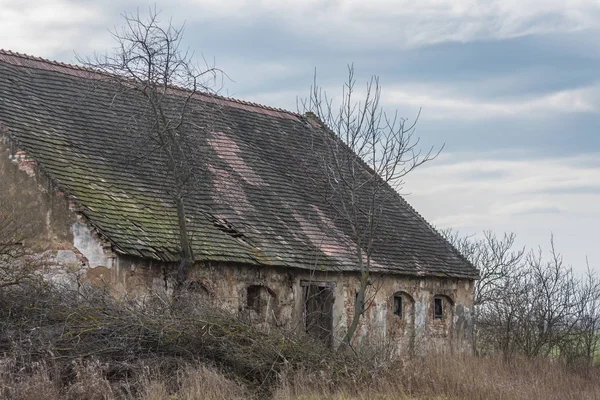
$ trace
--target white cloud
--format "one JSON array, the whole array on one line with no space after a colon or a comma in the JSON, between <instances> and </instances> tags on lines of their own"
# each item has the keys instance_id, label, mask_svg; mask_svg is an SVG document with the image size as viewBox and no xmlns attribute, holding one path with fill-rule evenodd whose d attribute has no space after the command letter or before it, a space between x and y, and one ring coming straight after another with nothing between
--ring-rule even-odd
<instances>
[{"instance_id":1,"label":"white cloud","mask_svg":"<svg viewBox=\"0 0 600 400\"><path fill-rule=\"evenodd\" d=\"M253 27L267 22L306 40L316 40L354 49L379 47L406 48L453 41L460 42L513 38L526 35L569 32L600 28L600 3L594 0L511 0L497 1L455 0L451 1L429 0L414 1L410 0L305 0L291 1L269 0L175 0L164 5L163 16L174 16L176 24L187 20L191 24L211 23L238 27ZM75 49L84 52L96 48L102 49L111 43L105 29L122 23L119 12L135 10L135 2L58 0L36 1L0 0L0 34L3 46L44 56Z\"/></svg>"},{"instance_id":2,"label":"white cloud","mask_svg":"<svg viewBox=\"0 0 600 400\"><path fill-rule=\"evenodd\" d=\"M428 119L457 119L470 120L517 116L527 118L533 118L546 117L550 114L575 113L595 113L600 112L600 85L541 94L499 99L479 98L462 95L458 91L464 93L465 87L460 91L458 87L450 88L444 88L439 85L408 85L401 87L389 87L382 91L382 99L385 104L394 108L407 106L417 108L422 106Z\"/></svg>"},{"instance_id":3,"label":"white cloud","mask_svg":"<svg viewBox=\"0 0 600 400\"><path fill-rule=\"evenodd\" d=\"M420 177L419 182L413 182L418 186L420 194L431 195L437 195L441 192L453 192L468 193L472 190L483 190L487 192L498 192L505 195L532 194L563 193L578 188L584 187L597 188L600 192L600 165L585 161L598 160L599 154L565 158L503 160L496 155L484 154L472 154L448 153L417 171ZM423 184L423 180L439 180L436 185Z\"/></svg>"},{"instance_id":4,"label":"white cloud","mask_svg":"<svg viewBox=\"0 0 600 400\"><path fill-rule=\"evenodd\" d=\"M82 46L88 51L95 48L104 49L111 42L105 30L113 25L101 3L66 0L31 1L9 0L0 0L0 45L6 49L44 57L53 58L58 53L71 53Z\"/></svg>"},{"instance_id":5,"label":"white cloud","mask_svg":"<svg viewBox=\"0 0 600 400\"><path fill-rule=\"evenodd\" d=\"M558 203L552 201L532 200L525 200L507 204L496 204L491 211L493 215L499 215L505 217L512 217L527 214L553 214L562 212L566 210Z\"/></svg>"},{"instance_id":6,"label":"white cloud","mask_svg":"<svg viewBox=\"0 0 600 400\"><path fill-rule=\"evenodd\" d=\"M498 118L543 119L553 116L571 113L600 113L600 81L592 86L545 93L526 94L499 98L471 95L466 93L482 91L480 86L485 85L486 80L474 82L464 82L453 87L451 83L438 83L434 84L414 83L387 85L383 82L381 104L387 110L399 110L403 116L414 116L422 108L422 118L428 120L481 120ZM285 89L281 90L244 94L245 99L259 103L275 105L296 111L296 97L306 95L308 90ZM255 78L265 83L274 75L283 76L277 71L267 73L255 68ZM334 103L340 97L341 87L330 85L323 87L329 95L333 95ZM491 96L500 85L497 78L489 78L488 92ZM356 99L362 98L364 86L357 83ZM506 80L518 81L522 77L514 78L507 76ZM307 78L304 88L308 88L311 83Z\"/></svg>"},{"instance_id":7,"label":"white cloud","mask_svg":"<svg viewBox=\"0 0 600 400\"><path fill-rule=\"evenodd\" d=\"M599 27L600 5L594 0L516 0L494 1L459 0L450 1L428 0L415 1L409 0L372 0L368 2L360 0L289 1L271 0L254 1L240 0L225 1L209 0L180 1L184 7L197 10L195 14L202 19L222 18L236 23L249 24L254 20L268 16L271 20L308 37L321 36L323 40L343 42L356 46L375 43L403 47L413 47L450 41L465 42L484 39L502 39L534 34L542 34L554 32L570 32Z\"/></svg>"},{"instance_id":8,"label":"white cloud","mask_svg":"<svg viewBox=\"0 0 600 400\"><path fill-rule=\"evenodd\" d=\"M516 232L522 245L535 246L547 244L551 232L556 233L558 246L563 250L567 261L577 267L583 266L587 254L593 266L600 267L600 251L597 245L600 240L596 222L600 220L600 165L597 161L600 154L563 158L505 160L494 154L445 154L439 159L414 171L407 179L405 190L412 193L406 198L422 215L439 228L453 227L470 234L490 229L501 233L507 231Z\"/></svg>"}]
</instances>

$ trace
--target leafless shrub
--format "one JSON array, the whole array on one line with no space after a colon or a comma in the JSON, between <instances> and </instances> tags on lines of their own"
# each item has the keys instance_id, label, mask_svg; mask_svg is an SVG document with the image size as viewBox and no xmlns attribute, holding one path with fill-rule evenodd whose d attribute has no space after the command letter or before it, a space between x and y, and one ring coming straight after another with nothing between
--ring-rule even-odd
<instances>
[{"instance_id":1,"label":"leafless shrub","mask_svg":"<svg viewBox=\"0 0 600 400\"><path fill-rule=\"evenodd\" d=\"M223 310L200 304L196 304L196 312L192 313L180 302L164 304L160 302L150 307L117 300L105 291L91 289L77 293L57 290L50 285L37 286L25 286L9 292L0 292L0 323L4 336L0 342L0 351L11 354L23 365L49 359L66 363L79 360L96 360L108 368L104 375L121 376L136 375L139 362L160 366L162 370L178 371L184 363L194 364L200 361L210 364L260 390L268 392L277 382L283 368L335 369L336 362L343 363L343 356L335 356L330 349L306 335L295 332L285 332L275 329L265 332ZM82 374L89 370L79 368L77 373Z\"/></svg>"},{"instance_id":2,"label":"leafless shrub","mask_svg":"<svg viewBox=\"0 0 600 400\"><path fill-rule=\"evenodd\" d=\"M600 278L589 268L584 276L577 275L570 266L565 265L561 254L557 251L553 236L550 241L550 248L547 256L539 249L526 251L522 248L515 248L515 234L506 234L500 239L490 232L484 232L483 238L461 237L455 232L447 231L446 236L480 271L481 279L476 282L474 300L475 316L476 350L481 353L491 353L499 351L508 359L520 354L530 357L548 356L559 357L569 364L592 364L598 355L599 348L600 310Z\"/></svg>"},{"instance_id":3,"label":"leafless shrub","mask_svg":"<svg viewBox=\"0 0 600 400\"><path fill-rule=\"evenodd\" d=\"M39 278L35 273L40 263L38 259L30 257L31 253L28 248L26 240L32 236L34 228L28 225L20 218L20 214L14 212L13 207L0 198L0 290L7 287L14 286Z\"/></svg>"}]
</instances>

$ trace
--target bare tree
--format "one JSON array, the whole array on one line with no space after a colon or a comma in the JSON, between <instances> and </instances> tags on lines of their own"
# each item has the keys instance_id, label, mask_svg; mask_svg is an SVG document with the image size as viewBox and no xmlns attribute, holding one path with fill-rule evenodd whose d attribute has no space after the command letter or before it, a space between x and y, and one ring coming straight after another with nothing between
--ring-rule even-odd
<instances>
[{"instance_id":1,"label":"bare tree","mask_svg":"<svg viewBox=\"0 0 600 400\"><path fill-rule=\"evenodd\" d=\"M490 307L490 303L495 302L508 295L507 286L509 286L510 278L519 276L521 269L521 264L525 254L525 248L515 248L516 235L512 233L505 233L500 239L492 231L485 231L480 239L473 236L462 236L456 231L449 229L441 231L444 237L479 270L480 278L475 281L473 302L474 334L473 346L477 353L478 347L478 340L483 321L481 317L482 310Z\"/></svg>"},{"instance_id":2,"label":"bare tree","mask_svg":"<svg viewBox=\"0 0 600 400\"><path fill-rule=\"evenodd\" d=\"M474 306L480 306L496 299L499 290L503 290L505 278L516 270L523 259L525 254L525 248L515 248L516 235L512 233L505 233L500 239L491 231L485 231L482 238L476 238L472 236L460 236L458 232L450 229L441 232L444 237L475 266L479 269L480 278L475 281Z\"/></svg>"},{"instance_id":3,"label":"bare tree","mask_svg":"<svg viewBox=\"0 0 600 400\"><path fill-rule=\"evenodd\" d=\"M381 88L378 77L374 76L367 82L364 95L357 93L354 66L348 65L348 79L344 86L342 97L337 106L317 82L316 76L308 98L301 101L299 107L308 115L318 119L331 134L324 136L324 149L315 149L323 174L326 178L326 188L323 194L329 207L335 212L336 216L350 227L358 270L360 271L360 286L356 296L353 317L340 346L342 350L350 346L365 309L366 290L371 283L372 256L377 250L375 240L377 230L384 217L385 203L392 199L393 193L390 186L398 190L403 184L403 178L417 167L435 158L441 150L436 151L432 147L426 152L419 151L419 138L413 133L418 117L411 123L400 117L397 111L390 115L386 114L381 105Z\"/></svg>"},{"instance_id":4,"label":"bare tree","mask_svg":"<svg viewBox=\"0 0 600 400\"><path fill-rule=\"evenodd\" d=\"M561 348L561 354L569 354L573 358L583 358L589 366L594 362L600 350L600 279L587 263L587 270L581 282L577 295L579 316L575 330L577 334L571 344Z\"/></svg>"},{"instance_id":5,"label":"bare tree","mask_svg":"<svg viewBox=\"0 0 600 400\"><path fill-rule=\"evenodd\" d=\"M170 20L165 26L158 20L160 13L155 8L150 10L146 17L140 15L139 11L135 14L124 14L125 26L111 32L116 45L114 54L95 55L84 58L78 57L79 61L104 75L106 80L116 84L123 92L133 93L140 96L144 108L139 120L134 117L131 133L140 135L140 148L143 152L136 160L146 161L155 153L161 154L166 161L167 172L173 188L170 194L177 213L180 254L180 261L176 276L177 286L181 286L188 270L195 262L186 209L186 199L194 189L194 184L200 171L193 165L190 142L191 133L207 129L207 126L198 126L190 117L194 103L192 99L199 93L214 93L218 77L223 76L222 71L207 63L203 67L193 62L194 54L182 47L184 27L175 27Z\"/></svg>"},{"instance_id":6,"label":"bare tree","mask_svg":"<svg viewBox=\"0 0 600 400\"><path fill-rule=\"evenodd\" d=\"M515 234L506 234L500 239L490 232L484 232L483 237L460 237L456 232L449 230L443 232L447 239L480 270L481 279L476 283L474 298L475 348L477 352L502 352L505 358L509 359L517 353L530 357L546 356L557 354L569 363L582 359L589 363L593 362L598 346L598 330L600 319L598 308L600 301L600 281L590 268L584 276L578 276L570 266L565 265L561 254L557 251L554 238L550 238L550 248L546 256L541 248L527 251L523 248L515 248Z\"/></svg>"}]
</instances>

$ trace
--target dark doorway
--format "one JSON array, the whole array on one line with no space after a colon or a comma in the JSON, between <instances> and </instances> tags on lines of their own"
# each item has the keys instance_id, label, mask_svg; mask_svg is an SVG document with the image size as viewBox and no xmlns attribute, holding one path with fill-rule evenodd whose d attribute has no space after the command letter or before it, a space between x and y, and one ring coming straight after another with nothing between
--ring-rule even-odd
<instances>
[{"instance_id":1,"label":"dark doorway","mask_svg":"<svg viewBox=\"0 0 600 400\"><path fill-rule=\"evenodd\" d=\"M304 297L304 304L305 328L306 332L330 344L332 340L333 326L334 283L324 282L302 282Z\"/></svg>"}]
</instances>

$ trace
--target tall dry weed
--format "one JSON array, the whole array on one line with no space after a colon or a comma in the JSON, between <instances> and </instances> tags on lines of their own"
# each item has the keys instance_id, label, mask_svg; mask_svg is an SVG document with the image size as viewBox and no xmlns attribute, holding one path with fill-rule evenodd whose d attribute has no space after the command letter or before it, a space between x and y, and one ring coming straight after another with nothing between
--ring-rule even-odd
<instances>
[{"instance_id":1,"label":"tall dry weed","mask_svg":"<svg viewBox=\"0 0 600 400\"><path fill-rule=\"evenodd\" d=\"M49 370L43 363L39 365L32 366L32 370L26 373L16 373L2 365L0 375L0 398L18 400L58 400L62 398L60 392L60 384L53 379Z\"/></svg>"},{"instance_id":2,"label":"tall dry weed","mask_svg":"<svg viewBox=\"0 0 600 400\"><path fill-rule=\"evenodd\" d=\"M444 355L412 360L396 361L368 382L359 382L350 379L334 382L331 376L312 374L306 371L297 371L286 376L281 386L275 393L274 398L278 400L289 400L321 398L326 399L385 399L390 400L413 399L513 400L518 399L545 400L600 400L600 369L596 368L575 372L556 361L548 359L517 359L507 364L502 357L461 357Z\"/></svg>"},{"instance_id":3,"label":"tall dry weed","mask_svg":"<svg viewBox=\"0 0 600 400\"><path fill-rule=\"evenodd\" d=\"M216 370L205 366L195 367L188 367L183 371L178 399L185 400L237 400L246 399L248 395L241 386L224 376Z\"/></svg>"}]
</instances>

